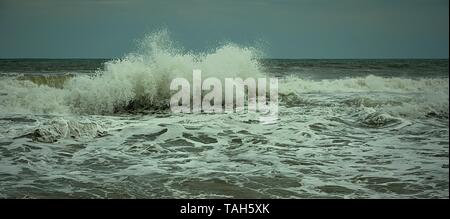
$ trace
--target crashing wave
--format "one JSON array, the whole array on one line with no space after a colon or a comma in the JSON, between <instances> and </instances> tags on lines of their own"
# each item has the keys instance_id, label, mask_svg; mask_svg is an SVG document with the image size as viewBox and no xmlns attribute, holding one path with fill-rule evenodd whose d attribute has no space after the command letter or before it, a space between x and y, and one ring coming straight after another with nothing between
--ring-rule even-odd
<instances>
[{"instance_id":1,"label":"crashing wave","mask_svg":"<svg viewBox=\"0 0 450 219\"><path fill-rule=\"evenodd\" d=\"M39 113L66 113L109 114L117 112L147 109L156 109L167 108L170 97L170 83L173 78L180 77L191 80L193 69L201 69L203 77L215 77L219 79L239 77L244 78L252 77L257 78L262 76L257 59L258 53L256 49L248 47L241 47L231 44L227 44L217 48L212 53L196 54L181 51L173 46L167 31L161 31L145 37L138 52L129 54L125 58L105 63L105 70L99 71L94 75L79 75L59 80L44 78L31 78L27 80L8 79L0 81L0 92L5 94L0 97L0 102L4 108L0 110L8 112L15 111ZM49 82L53 84L44 84Z\"/></svg>"},{"instance_id":2,"label":"crashing wave","mask_svg":"<svg viewBox=\"0 0 450 219\"><path fill-rule=\"evenodd\" d=\"M174 47L167 31L161 31L148 36L142 41L140 49L136 52L129 54L122 59L106 62L104 70L99 71L92 75L75 75L41 76L37 77L25 76L2 78L0 82L0 112L58 114L74 113L85 114L110 114L128 112L137 112L168 109L170 96L169 84L174 77L181 77L191 79L193 69L201 69L203 77L215 77L219 79L239 77L244 78L252 77L257 78L265 76L257 59L259 54L257 49L228 44L217 48L209 53L193 54ZM448 79L435 78L410 79L393 77L389 78L370 75L365 77L359 77L331 80L308 80L293 76L279 79L279 93L281 104L289 107L314 105L327 106L335 106L334 100L326 100L319 103L314 99L305 98L301 95L313 93L317 94L352 93L356 94L357 98L344 100L344 104L350 107L383 107L391 115L409 116L414 115L448 117ZM423 100L415 98L411 100L378 100L367 98L367 94L376 92L409 94L413 93L422 94L426 96Z\"/></svg>"}]
</instances>

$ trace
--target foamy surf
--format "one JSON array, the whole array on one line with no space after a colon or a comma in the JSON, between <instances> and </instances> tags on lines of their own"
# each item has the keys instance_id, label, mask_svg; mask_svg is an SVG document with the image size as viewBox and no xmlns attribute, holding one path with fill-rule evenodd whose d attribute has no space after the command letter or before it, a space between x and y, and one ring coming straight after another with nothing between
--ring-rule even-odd
<instances>
[{"instance_id":1,"label":"foamy surf","mask_svg":"<svg viewBox=\"0 0 450 219\"><path fill-rule=\"evenodd\" d=\"M138 51L128 54L124 58L104 63L104 68L85 74L1 74L0 87L0 197L24 198L214 198L416 198L431 197L448 198L448 71L437 72L438 77L428 77L362 74L358 72L363 64L353 67L354 61L340 63L355 72L344 77L330 77L326 69L315 79L308 78L302 70L307 67L290 59L287 66L282 60L273 60L271 64L263 64L256 49L227 43L207 53L193 54L174 47L166 31L146 37ZM209 114L173 114L166 108L170 96L169 83L173 77L191 77L192 69L201 69L204 77L245 77L273 76L271 70L277 67L280 101L279 114L276 120L261 121L256 113ZM376 69L384 69L393 64L375 62Z\"/></svg>"}]
</instances>

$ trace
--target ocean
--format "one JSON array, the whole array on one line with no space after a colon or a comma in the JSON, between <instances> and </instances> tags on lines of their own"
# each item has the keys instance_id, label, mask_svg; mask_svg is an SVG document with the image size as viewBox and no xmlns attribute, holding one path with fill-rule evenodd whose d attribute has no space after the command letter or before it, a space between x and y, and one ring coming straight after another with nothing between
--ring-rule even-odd
<instances>
[{"instance_id":1,"label":"ocean","mask_svg":"<svg viewBox=\"0 0 450 219\"><path fill-rule=\"evenodd\" d=\"M171 49L157 47L153 44L143 52L131 53L120 59L0 59L0 198L449 198L449 97L448 60L406 60L396 59L374 60L331 60L263 59L254 56L252 49L231 45L225 45L205 54L182 53ZM202 69L204 76L227 77L277 77L279 81L279 109L277 122L261 123L256 113L174 114L167 109L168 83L174 76L191 75L193 68Z\"/></svg>"}]
</instances>

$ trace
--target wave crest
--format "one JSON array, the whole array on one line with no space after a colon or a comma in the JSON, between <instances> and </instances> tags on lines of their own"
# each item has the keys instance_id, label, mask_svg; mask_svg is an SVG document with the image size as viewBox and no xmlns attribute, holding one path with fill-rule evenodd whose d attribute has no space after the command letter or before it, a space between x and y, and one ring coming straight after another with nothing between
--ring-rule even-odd
<instances>
[{"instance_id":1,"label":"wave crest","mask_svg":"<svg viewBox=\"0 0 450 219\"><path fill-rule=\"evenodd\" d=\"M16 109L37 113L46 113L50 112L63 113L68 112L94 114L109 114L117 112L138 110L167 108L170 97L170 83L173 78L180 77L192 80L192 69L202 69L202 77L215 77L219 79L238 77L245 78L252 77L257 78L262 75L257 59L258 53L255 48L238 46L233 44L227 44L217 48L213 52L196 54L185 52L173 46L175 44L170 39L168 32L163 30L147 36L141 43L138 51L128 54L125 58L111 61L105 63L105 70L99 71L94 75L80 75L65 79L61 89L51 87L42 83L36 83L32 85L12 80L0 82L1 91L6 95L0 96L2 104L6 107L2 111L10 112ZM36 95L35 100L20 101L32 92ZM54 105L52 108L40 106L37 101L43 101L47 104ZM47 98L52 95L58 98Z\"/></svg>"}]
</instances>

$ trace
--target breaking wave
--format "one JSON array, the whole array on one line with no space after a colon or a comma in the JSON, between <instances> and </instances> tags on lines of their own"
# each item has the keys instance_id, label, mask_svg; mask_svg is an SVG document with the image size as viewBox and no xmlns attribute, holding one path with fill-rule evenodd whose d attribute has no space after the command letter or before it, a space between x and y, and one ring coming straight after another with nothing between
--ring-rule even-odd
<instances>
[{"instance_id":1,"label":"breaking wave","mask_svg":"<svg viewBox=\"0 0 450 219\"><path fill-rule=\"evenodd\" d=\"M301 79L297 77L291 77L280 80L279 92L282 100L288 107L306 105L312 104L325 106L336 105L343 107L358 108L376 108L391 115L405 117L426 117L431 116L444 118L448 118L449 112L449 83L448 78L429 78L413 79L394 77L389 78L370 75L364 77L359 77L331 80L322 80L318 81ZM310 96L325 96L329 98L303 98Z\"/></svg>"},{"instance_id":2,"label":"breaking wave","mask_svg":"<svg viewBox=\"0 0 450 219\"><path fill-rule=\"evenodd\" d=\"M65 114L69 113L82 114L112 114L117 113L167 109L170 96L169 84L174 77L192 78L192 69L202 69L202 77L215 77L221 79L232 77L246 78L250 77L257 78L265 75L258 60L260 54L257 49L250 47L242 47L232 44L226 44L215 49L208 53L194 54L175 47L167 31L163 30L149 35L143 39L138 50L125 56L121 59L106 62L104 70L100 70L93 74L88 74L49 76L49 75L5 77L0 81L0 112L17 113ZM394 77L389 78L370 75L365 77L359 77L331 80L308 80L295 76L282 78L279 83L279 91L282 103L289 107L293 107L313 104L319 104L316 99L304 98L306 94L316 93L337 94L357 93L356 97L349 95L341 102L346 107L384 107L386 112L392 115L407 115L411 114L423 116L434 114L448 118L448 79L436 78L429 78L413 79ZM393 100L382 100L368 96L377 92L403 94L413 94L413 97L400 98L396 96Z\"/></svg>"},{"instance_id":3,"label":"breaking wave","mask_svg":"<svg viewBox=\"0 0 450 219\"><path fill-rule=\"evenodd\" d=\"M193 54L174 47L167 31L160 31L146 37L141 43L138 52L131 53L122 59L105 62L105 70L99 71L94 75L80 75L58 79L41 76L41 78L31 77L25 79L21 78L3 79L0 83L0 100L2 107L1 111L12 112L57 113L72 113L109 114L122 111L167 108L170 96L169 84L174 77L192 78L192 69L202 69L202 77L215 77L221 79L229 77L239 77L243 78L252 77L256 78L262 75L257 60L259 51L250 47L242 47L232 44L227 44L217 48L210 53Z\"/></svg>"},{"instance_id":4,"label":"breaking wave","mask_svg":"<svg viewBox=\"0 0 450 219\"><path fill-rule=\"evenodd\" d=\"M449 85L448 79L436 78L428 78L414 79L395 77L382 77L371 75L364 77L358 77L342 79L328 80L322 80L318 81L312 80L308 80L293 76L288 77L282 80L283 87L280 87L280 92L286 93L293 92L299 92L303 93L312 92L389 92L396 92L400 93L415 92L431 92L448 93Z\"/></svg>"}]
</instances>

